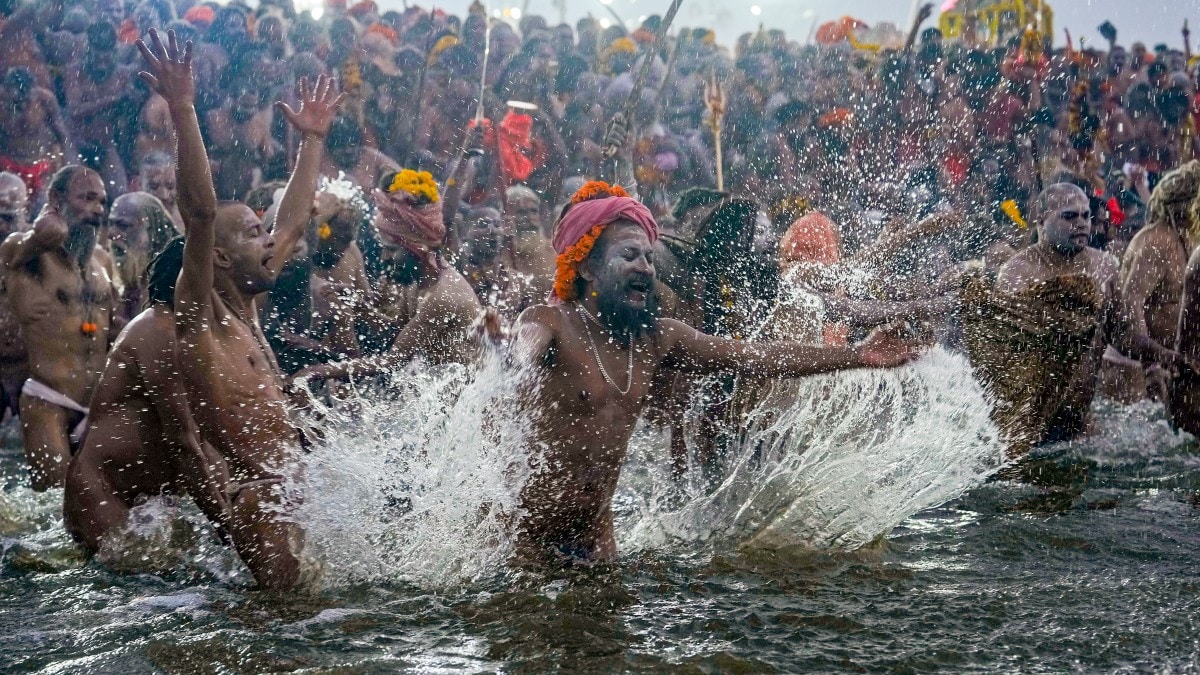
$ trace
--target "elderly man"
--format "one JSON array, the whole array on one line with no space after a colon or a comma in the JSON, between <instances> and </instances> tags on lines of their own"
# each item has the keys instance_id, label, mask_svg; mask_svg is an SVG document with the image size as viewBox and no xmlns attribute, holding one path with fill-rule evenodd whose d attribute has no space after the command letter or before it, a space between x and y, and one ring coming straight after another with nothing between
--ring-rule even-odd
<instances>
[{"instance_id":1,"label":"elderly man","mask_svg":"<svg viewBox=\"0 0 1200 675\"><path fill-rule=\"evenodd\" d=\"M526 400L534 417L531 447L543 447L542 467L524 488L522 500L527 513L519 529L519 558L530 563L573 563L612 559L616 554L611 503L634 426L648 402L651 381L665 368L697 373L732 372L767 377L797 377L851 368L899 366L915 356L910 346L882 332L857 347L808 346L795 343L751 343L708 336L685 324L658 316L653 253L658 228L648 209L619 188L592 182L579 191L556 226L553 245L559 255L552 304L530 308L521 316L515 348L518 357L540 372L541 385Z\"/></svg>"},{"instance_id":2,"label":"elderly man","mask_svg":"<svg viewBox=\"0 0 1200 675\"><path fill-rule=\"evenodd\" d=\"M6 298L24 337L31 377L23 384L20 403L24 448L31 471L33 489L42 490L62 485L68 462L86 427L87 404L107 355L115 298L107 257L95 244L106 214L107 192L99 174L84 167L72 165L57 171L49 182L48 203L30 231L11 234L0 247L0 265Z\"/></svg>"},{"instance_id":3,"label":"elderly man","mask_svg":"<svg viewBox=\"0 0 1200 675\"><path fill-rule=\"evenodd\" d=\"M146 192L132 192L118 197L113 203L109 216L109 249L114 265L115 280L120 296L118 311L123 320L128 321L141 312L146 296L146 272L150 259L165 247L167 242L176 237L174 227L164 206L157 198Z\"/></svg>"},{"instance_id":4,"label":"elderly man","mask_svg":"<svg viewBox=\"0 0 1200 675\"><path fill-rule=\"evenodd\" d=\"M5 171L0 171L0 237L6 237L14 232L25 230L29 227L28 219L29 197L28 190L21 177L13 173Z\"/></svg>"}]
</instances>

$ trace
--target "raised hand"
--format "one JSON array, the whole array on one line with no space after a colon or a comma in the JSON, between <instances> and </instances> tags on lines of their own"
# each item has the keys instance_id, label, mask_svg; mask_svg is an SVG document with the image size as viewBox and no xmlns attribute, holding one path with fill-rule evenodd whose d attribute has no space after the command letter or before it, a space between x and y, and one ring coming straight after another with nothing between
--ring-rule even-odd
<instances>
[{"instance_id":1,"label":"raised hand","mask_svg":"<svg viewBox=\"0 0 1200 675\"><path fill-rule=\"evenodd\" d=\"M917 26L925 22L932 14L934 6L934 3L925 3L920 8L916 20Z\"/></svg>"},{"instance_id":2,"label":"raised hand","mask_svg":"<svg viewBox=\"0 0 1200 675\"><path fill-rule=\"evenodd\" d=\"M338 92L333 78L322 73L310 90L307 78L301 78L298 85L300 96L299 111L294 110L284 102L276 102L275 106L291 125L303 134L309 134L324 138L327 134L340 106L347 96L344 92Z\"/></svg>"},{"instance_id":3,"label":"raised hand","mask_svg":"<svg viewBox=\"0 0 1200 675\"><path fill-rule=\"evenodd\" d=\"M195 97L195 87L192 69L192 41L187 41L181 48L174 30L168 31L168 43L164 46L157 28L149 31L150 45L143 39L139 39L136 44L146 63L147 69L137 74L153 91L164 97L170 105L193 104Z\"/></svg>"}]
</instances>

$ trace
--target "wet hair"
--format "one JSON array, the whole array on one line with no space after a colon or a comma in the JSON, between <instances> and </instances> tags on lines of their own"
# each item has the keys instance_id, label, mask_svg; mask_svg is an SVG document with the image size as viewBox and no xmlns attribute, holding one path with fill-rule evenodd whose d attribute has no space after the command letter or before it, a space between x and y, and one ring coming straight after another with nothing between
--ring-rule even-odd
<instances>
[{"instance_id":1,"label":"wet hair","mask_svg":"<svg viewBox=\"0 0 1200 675\"><path fill-rule=\"evenodd\" d=\"M147 290L149 304L164 304L173 309L174 296L176 284L183 265L184 237L177 236L167 242L164 248L153 257L147 269L148 281Z\"/></svg>"},{"instance_id":2,"label":"wet hair","mask_svg":"<svg viewBox=\"0 0 1200 675\"><path fill-rule=\"evenodd\" d=\"M74 164L65 166L54 173L48 184L48 196L51 201L62 201L66 199L67 193L71 182L78 173L89 170L86 166L78 165Z\"/></svg>"},{"instance_id":3,"label":"wet hair","mask_svg":"<svg viewBox=\"0 0 1200 675\"><path fill-rule=\"evenodd\" d=\"M247 206L256 213L267 211L274 204L274 195L277 190L286 187L286 183L282 181L269 181L249 190L244 197L244 201Z\"/></svg>"}]
</instances>

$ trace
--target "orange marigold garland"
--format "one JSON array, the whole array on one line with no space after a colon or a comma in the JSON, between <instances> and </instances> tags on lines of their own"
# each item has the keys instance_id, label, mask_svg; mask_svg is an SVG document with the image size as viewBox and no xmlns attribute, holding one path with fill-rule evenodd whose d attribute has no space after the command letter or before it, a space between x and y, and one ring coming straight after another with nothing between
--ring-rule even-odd
<instances>
[{"instance_id":1,"label":"orange marigold garland","mask_svg":"<svg viewBox=\"0 0 1200 675\"><path fill-rule=\"evenodd\" d=\"M556 260L557 266L554 287L554 291L558 298L564 302L569 302L577 298L576 282L578 277L577 268L589 255L605 228L605 225L596 225L576 243L557 256Z\"/></svg>"},{"instance_id":2,"label":"orange marigold garland","mask_svg":"<svg viewBox=\"0 0 1200 675\"><path fill-rule=\"evenodd\" d=\"M598 198L624 197L628 198L629 194L619 185L611 185L603 181L590 181L582 186L572 197L570 201L572 204L576 204Z\"/></svg>"},{"instance_id":3,"label":"orange marigold garland","mask_svg":"<svg viewBox=\"0 0 1200 675\"><path fill-rule=\"evenodd\" d=\"M576 282L578 278L578 267L589 255L606 226L596 225L576 243L569 247L556 258L556 271L554 287L554 294L565 303L577 299ZM570 201L572 205L595 199L631 196L620 185L610 184L603 181L590 181L575 192Z\"/></svg>"}]
</instances>

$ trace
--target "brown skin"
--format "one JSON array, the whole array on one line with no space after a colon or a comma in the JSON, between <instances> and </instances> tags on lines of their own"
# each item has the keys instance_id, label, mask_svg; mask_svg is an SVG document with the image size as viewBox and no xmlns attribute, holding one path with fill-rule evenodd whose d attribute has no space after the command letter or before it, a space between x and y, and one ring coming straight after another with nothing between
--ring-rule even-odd
<instances>
[{"instance_id":1,"label":"brown skin","mask_svg":"<svg viewBox=\"0 0 1200 675\"><path fill-rule=\"evenodd\" d=\"M999 269L995 291L1000 293L1017 294L1037 283L1063 276L1083 274L1090 278L1104 297L1104 303L1096 318L1099 328L1092 352L1082 359L1074 376L1070 396L1060 407L1060 413L1052 425L1076 426L1071 416L1081 415L1092 399L1102 354L1110 336L1105 334L1114 308L1114 286L1118 271L1118 263L1110 254L1088 247L1091 231L1088 200L1083 191L1073 185L1055 184L1046 188L1044 206L1034 214L1038 222L1038 242L1015 255Z\"/></svg>"},{"instance_id":2,"label":"brown skin","mask_svg":"<svg viewBox=\"0 0 1200 675\"><path fill-rule=\"evenodd\" d=\"M1181 367L1179 375L1172 384L1169 408L1174 424L1194 435L1200 436L1200 354L1200 249L1191 255L1186 271L1182 308L1179 320L1177 349L1185 366Z\"/></svg>"},{"instance_id":3,"label":"brown skin","mask_svg":"<svg viewBox=\"0 0 1200 675\"><path fill-rule=\"evenodd\" d=\"M205 514L219 526L224 526L230 502L224 490L229 481L225 462L213 448L200 442L175 361L174 313L166 305L158 305L137 316L118 337L92 399L88 436L78 454L72 459L67 473L63 521L74 538L91 554L99 550L105 536L126 526L129 510L141 500L160 494L190 494Z\"/></svg>"},{"instance_id":4,"label":"brown skin","mask_svg":"<svg viewBox=\"0 0 1200 675\"><path fill-rule=\"evenodd\" d=\"M620 387L625 385L628 351L610 338L607 330L590 323L574 305L532 307L520 317L516 347L517 356L541 371L541 383L527 402L534 414L533 447L545 447L541 469L525 487L521 501L528 514L522 522L518 555L524 561L535 562L611 560L616 554L611 503L634 426L648 402L652 382L663 369L702 374L730 372L766 377L799 377L852 368L899 366L915 357L910 346L883 332L855 348L816 347L786 342L756 344L713 337L672 319L657 319L657 334L635 339L632 386L625 396L601 377L587 336L590 332L605 368ZM586 283L580 304L596 317L600 310L594 291L619 283L628 307L645 307L647 293L626 287L626 280L654 278L653 248L646 234L633 223L619 221L608 227L579 273Z\"/></svg>"},{"instance_id":5,"label":"brown skin","mask_svg":"<svg viewBox=\"0 0 1200 675\"><path fill-rule=\"evenodd\" d=\"M294 375L294 380L356 377L390 371L400 367L418 356L423 356L432 363L469 362L474 355L467 337L482 308L471 286L456 269L447 266L440 270L423 270L416 284L409 286L398 286L395 307L398 311L395 321L401 328L388 351L381 355L305 368ZM384 261L393 263L404 258L408 251L384 240L382 251Z\"/></svg>"},{"instance_id":6,"label":"brown skin","mask_svg":"<svg viewBox=\"0 0 1200 675\"><path fill-rule=\"evenodd\" d=\"M53 195L31 231L11 234L0 247L0 271L3 275L5 296L25 338L30 375L86 407L104 363L109 341L115 295L106 262L94 246L78 255L68 252L69 239L99 228L104 216L108 196L99 175L89 169L75 173L64 196ZM82 416L39 399L23 396L20 403L25 454L30 465L34 490L42 490L62 485L71 452L70 431ZM91 336L81 330L84 322L96 323L97 329Z\"/></svg>"},{"instance_id":7,"label":"brown skin","mask_svg":"<svg viewBox=\"0 0 1200 675\"><path fill-rule=\"evenodd\" d=\"M128 193L116 199L110 211L108 229L109 246L115 266L115 278L123 289L120 311L125 321L132 320L140 311L140 305L145 300L146 284L145 272L150 258L147 218L147 209L151 207L145 202L154 200L147 193Z\"/></svg>"},{"instance_id":8,"label":"brown skin","mask_svg":"<svg viewBox=\"0 0 1200 675\"><path fill-rule=\"evenodd\" d=\"M346 175L346 179L367 191L377 186L379 179L387 173L399 171L401 167L396 161L376 149L368 147L362 147L358 150L356 159L353 165L340 165L331 157L327 156L322 165L321 174L334 179L343 171Z\"/></svg>"},{"instance_id":9,"label":"brown skin","mask_svg":"<svg viewBox=\"0 0 1200 675\"><path fill-rule=\"evenodd\" d=\"M1169 223L1154 223L1137 233L1131 241L1123 259L1119 278L1122 315L1128 318L1131 344L1128 355L1172 369L1176 368L1178 355L1173 349L1178 337L1180 307L1187 264L1187 253L1183 233Z\"/></svg>"},{"instance_id":10,"label":"brown skin","mask_svg":"<svg viewBox=\"0 0 1200 675\"><path fill-rule=\"evenodd\" d=\"M73 152L57 101L51 91L36 86L23 100L19 101L17 92L9 91L0 92L0 109L5 110L5 114L0 116L0 148L4 148L3 155L22 163L31 164L48 157L57 149L69 155ZM8 113L15 107L15 114Z\"/></svg>"},{"instance_id":11,"label":"brown skin","mask_svg":"<svg viewBox=\"0 0 1200 675\"><path fill-rule=\"evenodd\" d=\"M282 377L257 320L254 297L270 289L287 256L275 256L275 250L292 251L309 219L324 136L342 99L322 76L310 97L306 81L300 81L302 105L298 113L281 104L278 109L303 135L297 166L279 207L273 236L249 208L238 203L218 207L209 165L194 106L195 88L191 65L191 43L181 49L171 31L167 47L152 29L150 47L140 40L138 46L148 66L141 78L168 102L177 136L177 163L180 210L186 226L184 261L175 295L175 326L181 379L203 440L213 445L227 463L232 483L228 530L236 549L262 587L288 589L300 582L300 561L295 546L304 535L295 524L283 522L271 507L284 506L276 489L283 469L294 457L299 438L288 417Z\"/></svg>"}]
</instances>

